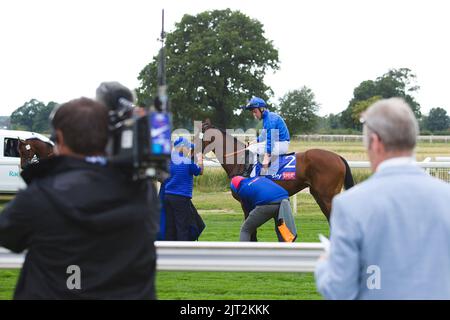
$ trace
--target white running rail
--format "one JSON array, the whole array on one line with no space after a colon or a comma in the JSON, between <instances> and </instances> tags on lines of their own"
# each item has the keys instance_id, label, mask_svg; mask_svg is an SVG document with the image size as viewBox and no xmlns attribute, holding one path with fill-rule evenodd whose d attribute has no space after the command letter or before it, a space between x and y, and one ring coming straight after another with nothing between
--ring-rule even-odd
<instances>
[{"instance_id":1,"label":"white running rail","mask_svg":"<svg viewBox=\"0 0 450 320\"><path fill-rule=\"evenodd\" d=\"M313 272L319 256L325 251L322 243L308 243L234 242L202 242L156 241L155 245L157 250L157 271L216 271L227 272L231 271L242 272ZM0 248L0 269L8 268L13 269L21 268L24 260L25 255L12 253L4 248Z\"/></svg>"}]
</instances>

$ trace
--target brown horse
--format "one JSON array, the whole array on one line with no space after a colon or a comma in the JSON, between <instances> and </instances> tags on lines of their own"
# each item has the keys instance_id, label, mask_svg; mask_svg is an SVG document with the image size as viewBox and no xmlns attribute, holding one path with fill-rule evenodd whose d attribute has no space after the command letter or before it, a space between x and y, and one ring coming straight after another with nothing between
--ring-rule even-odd
<instances>
[{"instance_id":1,"label":"brown horse","mask_svg":"<svg viewBox=\"0 0 450 320\"><path fill-rule=\"evenodd\" d=\"M335 195L341 192L342 188L349 189L354 185L352 174L349 166L346 160L342 157L332 152L319 149L311 149L304 152L298 152L295 154L296 158L296 180L275 180L275 182L287 190L290 196L308 187L313 196L329 222L330 217L332 200ZM201 144L202 148L201 152L205 154L211 151L215 153L217 158L226 172L229 178L248 172L252 165L248 160L250 156L245 144L222 130L215 127L207 120L202 123L201 134L199 129L197 134L194 138L194 142L201 140ZM242 205L246 219L248 214ZM220 144L215 141L217 138L221 139ZM233 195L237 200L236 195Z\"/></svg>"},{"instance_id":2,"label":"brown horse","mask_svg":"<svg viewBox=\"0 0 450 320\"><path fill-rule=\"evenodd\" d=\"M46 159L53 156L53 146L51 143L41 140L37 138L28 138L30 139L23 140L19 139L19 146L18 146L21 163L20 163L22 170L28 165L38 162L42 159Z\"/></svg>"}]
</instances>

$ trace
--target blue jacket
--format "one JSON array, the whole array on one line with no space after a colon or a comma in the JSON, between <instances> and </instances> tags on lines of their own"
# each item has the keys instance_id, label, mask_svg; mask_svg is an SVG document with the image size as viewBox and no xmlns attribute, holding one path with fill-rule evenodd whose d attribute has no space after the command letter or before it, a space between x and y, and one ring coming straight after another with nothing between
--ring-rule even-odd
<instances>
[{"instance_id":1,"label":"blue jacket","mask_svg":"<svg viewBox=\"0 0 450 320\"><path fill-rule=\"evenodd\" d=\"M201 172L201 168L190 159L185 157L173 151L170 163L170 178L166 180L164 193L167 194L177 195L192 198L193 184L193 176L198 176Z\"/></svg>"},{"instance_id":2,"label":"blue jacket","mask_svg":"<svg viewBox=\"0 0 450 320\"><path fill-rule=\"evenodd\" d=\"M290 141L290 136L289 131L284 121L278 114L265 110L262 116L263 124L263 130L261 134L257 139L258 142L266 141L266 152L270 154L272 150L272 136L271 129L277 129L279 136L277 141Z\"/></svg>"},{"instance_id":3,"label":"blue jacket","mask_svg":"<svg viewBox=\"0 0 450 320\"><path fill-rule=\"evenodd\" d=\"M283 188L278 185L274 182L267 178L260 176L254 178L249 178L242 180L237 190L231 183L231 189L237 194L244 206L248 213L256 207L256 206L268 204L274 202L281 202L281 200L289 198L288 192Z\"/></svg>"},{"instance_id":4,"label":"blue jacket","mask_svg":"<svg viewBox=\"0 0 450 320\"><path fill-rule=\"evenodd\" d=\"M332 204L330 250L329 258L318 263L315 274L318 291L328 299L450 299L450 185L431 177L413 163L408 165L387 167L378 171L366 181L335 197Z\"/></svg>"}]
</instances>

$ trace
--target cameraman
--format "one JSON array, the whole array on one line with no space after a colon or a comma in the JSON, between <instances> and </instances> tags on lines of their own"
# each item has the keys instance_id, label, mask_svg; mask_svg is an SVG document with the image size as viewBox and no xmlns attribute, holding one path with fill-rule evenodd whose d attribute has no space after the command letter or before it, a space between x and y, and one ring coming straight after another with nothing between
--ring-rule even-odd
<instances>
[{"instance_id":1,"label":"cameraman","mask_svg":"<svg viewBox=\"0 0 450 320\"><path fill-rule=\"evenodd\" d=\"M155 265L156 259L154 242L158 228L158 203L153 185L146 181L134 182L118 170L107 165L105 154L105 149L108 139L108 110L105 105L87 98L80 98L61 105L54 110L51 122L56 140L55 157L26 168L21 174L28 185L25 190L21 190L0 215L0 245L16 252L28 250L14 295L14 299L155 299Z\"/></svg>"}]
</instances>

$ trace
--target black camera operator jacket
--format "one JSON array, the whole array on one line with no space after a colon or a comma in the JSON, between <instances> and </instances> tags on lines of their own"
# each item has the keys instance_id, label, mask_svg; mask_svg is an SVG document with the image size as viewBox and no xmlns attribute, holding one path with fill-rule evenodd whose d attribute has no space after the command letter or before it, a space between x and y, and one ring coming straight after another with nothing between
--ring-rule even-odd
<instances>
[{"instance_id":1,"label":"black camera operator jacket","mask_svg":"<svg viewBox=\"0 0 450 320\"><path fill-rule=\"evenodd\" d=\"M67 157L55 157L27 167L21 174L28 185L25 190L21 190L0 215L0 245L16 252L27 250L26 257L15 291L14 299L155 299L154 285L156 258L154 243L158 229L159 219L159 205L153 185L148 181L133 182L116 169L86 162L82 159Z\"/></svg>"}]
</instances>

